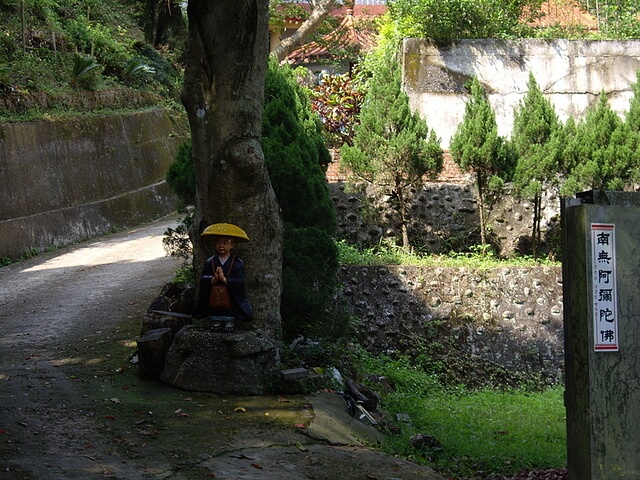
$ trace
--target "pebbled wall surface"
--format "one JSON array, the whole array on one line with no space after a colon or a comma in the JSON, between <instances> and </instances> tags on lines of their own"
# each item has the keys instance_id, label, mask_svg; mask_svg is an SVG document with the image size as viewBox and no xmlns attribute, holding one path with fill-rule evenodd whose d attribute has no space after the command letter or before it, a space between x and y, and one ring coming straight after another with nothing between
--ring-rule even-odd
<instances>
[{"instance_id":1,"label":"pebbled wall surface","mask_svg":"<svg viewBox=\"0 0 640 480\"><path fill-rule=\"evenodd\" d=\"M338 271L341 288L338 299L356 319L356 331L360 341L372 352L387 353L413 350L422 340L440 338L445 344L454 345L459 355L468 355L508 369L538 376L550 384L560 384L564 378L564 348L562 274L561 267L503 268L484 270L464 268L439 268L396 266L344 266Z\"/></svg>"}]
</instances>

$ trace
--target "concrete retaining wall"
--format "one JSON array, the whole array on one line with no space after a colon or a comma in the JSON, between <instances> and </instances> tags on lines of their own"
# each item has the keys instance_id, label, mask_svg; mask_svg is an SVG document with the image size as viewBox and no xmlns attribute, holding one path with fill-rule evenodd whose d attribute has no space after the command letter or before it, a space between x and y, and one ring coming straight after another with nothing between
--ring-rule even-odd
<instances>
[{"instance_id":1,"label":"concrete retaining wall","mask_svg":"<svg viewBox=\"0 0 640 480\"><path fill-rule=\"evenodd\" d=\"M186 131L162 109L124 115L75 117L71 119L20 123L0 124L0 257L18 258L28 249L42 250L123 228L131 227L174 211L175 200L164 180L168 168Z\"/></svg>"},{"instance_id":2,"label":"concrete retaining wall","mask_svg":"<svg viewBox=\"0 0 640 480\"><path fill-rule=\"evenodd\" d=\"M640 41L583 41L531 39L525 40L462 40L447 46L437 46L423 39L406 39L403 48L403 83L413 109L419 111L441 139L443 148L447 149L451 138L463 118L466 99L464 84L475 75L485 87L491 104L495 112L500 135L507 136L511 134L514 109L526 94L529 72L533 73L542 91L553 104L560 119L564 121L571 116L579 120L590 105L594 104L602 91L606 92L611 108L621 115L628 110L630 100L633 96L631 84L637 81L636 73L640 66Z\"/></svg>"}]
</instances>

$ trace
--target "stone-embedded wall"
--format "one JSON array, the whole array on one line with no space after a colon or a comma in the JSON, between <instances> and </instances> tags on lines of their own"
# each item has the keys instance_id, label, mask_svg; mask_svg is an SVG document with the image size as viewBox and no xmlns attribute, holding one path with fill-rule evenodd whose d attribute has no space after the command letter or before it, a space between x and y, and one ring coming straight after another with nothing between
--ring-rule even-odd
<instances>
[{"instance_id":1,"label":"stone-embedded wall","mask_svg":"<svg viewBox=\"0 0 640 480\"><path fill-rule=\"evenodd\" d=\"M411 108L421 113L441 139L443 148L448 149L450 138L463 118L466 98L464 84L475 75L484 86L496 115L499 133L504 136L510 136L514 109L526 94L529 72L533 73L543 93L553 104L561 120L565 121L570 115L580 120L588 107L596 102L599 94L603 91L607 94L612 109L620 114L628 110L629 102L633 95L631 84L637 81L636 73L640 67L640 41L585 41L528 39L522 40L461 40L446 46L437 46L423 39L406 39L403 48L403 88L409 96Z\"/></svg>"},{"instance_id":2,"label":"stone-embedded wall","mask_svg":"<svg viewBox=\"0 0 640 480\"><path fill-rule=\"evenodd\" d=\"M455 183L431 182L425 184L422 188L411 192L411 221L409 227L410 241L424 252L441 253L453 250L460 251L479 244L479 211L476 188L468 182ZM329 183L330 194L336 209L338 224L338 237L365 247L373 246L388 240L392 243L401 244L401 232L398 212L392 198L387 195L381 196L375 187L362 185L352 185L342 182ZM533 220L533 206L510 195L506 196L489 209L487 222L490 226L501 255L509 257L516 253L531 254L530 242ZM559 223L559 197L551 194L545 198L542 221L543 231L543 252L549 243L548 235L556 231Z\"/></svg>"},{"instance_id":3,"label":"stone-embedded wall","mask_svg":"<svg viewBox=\"0 0 640 480\"><path fill-rule=\"evenodd\" d=\"M394 266L344 266L339 270L340 297L347 309L359 319L357 330L359 338L369 350L382 353L412 348L416 340L426 337L429 329L437 328L442 335L452 337L461 353L477 357L510 369L543 376L551 385L563 381L564 357L562 278L561 267L503 268L488 270L474 270L466 268L441 268Z\"/></svg>"},{"instance_id":4,"label":"stone-embedded wall","mask_svg":"<svg viewBox=\"0 0 640 480\"><path fill-rule=\"evenodd\" d=\"M175 210L175 199L164 180L167 171L185 134L185 127L162 110L152 110L125 115L91 116L37 122L0 124L0 257L18 258L27 249L42 250L139 224Z\"/></svg>"},{"instance_id":5,"label":"stone-embedded wall","mask_svg":"<svg viewBox=\"0 0 640 480\"><path fill-rule=\"evenodd\" d=\"M457 244L464 245L477 243L473 233L476 229L479 221L477 203L472 187L447 183L428 183L421 190L412 192L412 220L409 226L410 236L413 242L424 245L425 251L438 252L449 249L450 245ZM330 184L331 195L336 209L338 221L338 237L363 246L375 245L386 239L399 243L401 238L399 215L392 198L387 195L380 196L377 187L358 185L354 188L343 183Z\"/></svg>"}]
</instances>

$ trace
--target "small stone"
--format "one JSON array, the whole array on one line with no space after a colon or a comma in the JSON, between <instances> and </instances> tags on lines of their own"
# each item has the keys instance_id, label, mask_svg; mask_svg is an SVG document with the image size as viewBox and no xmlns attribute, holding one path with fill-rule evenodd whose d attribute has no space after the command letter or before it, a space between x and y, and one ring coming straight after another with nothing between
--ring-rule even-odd
<instances>
[{"instance_id":1,"label":"small stone","mask_svg":"<svg viewBox=\"0 0 640 480\"><path fill-rule=\"evenodd\" d=\"M297 368L293 369L284 370L280 372L280 376L285 380L295 380L305 378L308 376L308 370L304 368Z\"/></svg>"}]
</instances>

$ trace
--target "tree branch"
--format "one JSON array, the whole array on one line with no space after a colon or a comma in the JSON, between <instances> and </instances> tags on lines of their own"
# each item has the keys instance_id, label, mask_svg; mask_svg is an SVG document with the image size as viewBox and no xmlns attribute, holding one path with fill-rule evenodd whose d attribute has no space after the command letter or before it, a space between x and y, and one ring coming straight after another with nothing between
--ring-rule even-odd
<instances>
[{"instance_id":1,"label":"tree branch","mask_svg":"<svg viewBox=\"0 0 640 480\"><path fill-rule=\"evenodd\" d=\"M275 47L271 53L279 62L285 59L287 55L304 44L312 34L330 13L334 6L335 0L319 0L314 3L314 8L309 16L296 31L293 35L283 40Z\"/></svg>"}]
</instances>

